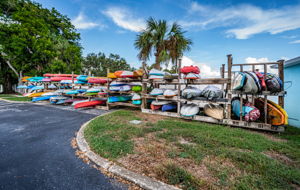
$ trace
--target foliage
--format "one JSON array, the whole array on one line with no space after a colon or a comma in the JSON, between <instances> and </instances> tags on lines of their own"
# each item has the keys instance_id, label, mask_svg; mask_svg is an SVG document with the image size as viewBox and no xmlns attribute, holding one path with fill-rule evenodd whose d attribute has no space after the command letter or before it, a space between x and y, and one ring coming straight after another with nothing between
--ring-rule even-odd
<instances>
[{"instance_id":1,"label":"foliage","mask_svg":"<svg viewBox=\"0 0 300 190\"><path fill-rule=\"evenodd\" d=\"M153 52L155 57L155 68L160 69L160 64L163 62L168 63L170 59L174 65L177 59L183 55L184 51L190 50L190 46L192 45L192 41L184 36L185 31L183 31L181 27L177 23L173 23L170 28L165 20L159 20L157 21L151 17L147 21L147 28L137 35L134 46L139 50L138 58L143 61L148 60Z\"/></svg>"},{"instance_id":2,"label":"foliage","mask_svg":"<svg viewBox=\"0 0 300 190\"><path fill-rule=\"evenodd\" d=\"M10 64L17 72L8 71L18 78L24 75L39 75L46 72L63 72L67 73L72 71L79 72L81 68L81 48L78 42L80 38L79 34L71 23L69 18L61 14L53 8L51 10L43 8L41 5L29 0L3 0L0 4L1 13L0 14L0 38L1 64Z\"/></svg>"},{"instance_id":3,"label":"foliage","mask_svg":"<svg viewBox=\"0 0 300 190\"><path fill-rule=\"evenodd\" d=\"M106 76L107 72L107 68L108 70L109 68L110 72L114 72L118 70L132 70L135 68L130 68L130 65L126 63L125 59L116 54L111 54L107 56L103 53L99 52L98 54L92 53L89 54L84 58L83 63L83 72L87 74L88 74L90 71L92 75L99 76Z\"/></svg>"}]
</instances>

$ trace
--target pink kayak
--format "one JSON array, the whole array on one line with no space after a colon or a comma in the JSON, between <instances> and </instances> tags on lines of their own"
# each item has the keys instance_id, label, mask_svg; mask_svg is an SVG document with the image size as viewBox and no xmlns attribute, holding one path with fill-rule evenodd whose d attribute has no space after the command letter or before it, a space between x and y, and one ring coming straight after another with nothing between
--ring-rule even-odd
<instances>
[{"instance_id":1,"label":"pink kayak","mask_svg":"<svg viewBox=\"0 0 300 190\"><path fill-rule=\"evenodd\" d=\"M70 77L51 77L51 79L50 77L51 81L57 82L63 80L72 80L72 78ZM74 78L74 80L75 80L75 79Z\"/></svg>"},{"instance_id":2,"label":"pink kayak","mask_svg":"<svg viewBox=\"0 0 300 190\"><path fill-rule=\"evenodd\" d=\"M88 78L88 83L101 84L107 83L107 79L105 78L101 78L92 77Z\"/></svg>"},{"instance_id":3,"label":"pink kayak","mask_svg":"<svg viewBox=\"0 0 300 190\"><path fill-rule=\"evenodd\" d=\"M73 74L55 74L47 73L42 76L47 77L72 77L72 75ZM76 77L79 75L74 74L73 76Z\"/></svg>"}]
</instances>

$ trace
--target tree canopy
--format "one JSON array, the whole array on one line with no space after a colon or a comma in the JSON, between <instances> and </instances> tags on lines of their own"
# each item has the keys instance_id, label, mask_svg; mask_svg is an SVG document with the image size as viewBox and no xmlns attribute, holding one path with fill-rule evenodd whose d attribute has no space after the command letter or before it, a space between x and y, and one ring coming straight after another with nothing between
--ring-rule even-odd
<instances>
[{"instance_id":1,"label":"tree canopy","mask_svg":"<svg viewBox=\"0 0 300 190\"><path fill-rule=\"evenodd\" d=\"M69 18L59 13L56 9L52 8L51 10L44 8L41 5L29 0L2 0L0 4L0 56L1 71L0 77L5 78L19 78L23 75L39 75L46 72L79 72L81 69L81 47L79 43L80 37L79 33L77 33ZM3 84L6 85L3 81L5 79L2 79ZM2 73L7 70L9 72Z\"/></svg>"},{"instance_id":2,"label":"tree canopy","mask_svg":"<svg viewBox=\"0 0 300 190\"><path fill-rule=\"evenodd\" d=\"M90 72L92 75L99 76L106 76L107 74L107 69L111 70L110 71L110 72L114 72L118 70L134 70L134 68L131 68L129 64L127 64L126 60L123 58L116 54L111 54L107 56L103 53L99 52L98 54L92 53L89 54L84 58L83 63L83 72L87 74Z\"/></svg>"},{"instance_id":3,"label":"tree canopy","mask_svg":"<svg viewBox=\"0 0 300 190\"><path fill-rule=\"evenodd\" d=\"M155 63L154 67L160 70L160 64L163 62L167 63L171 60L174 64L177 59L183 55L184 51L190 50L191 44L192 46L192 41L184 36L185 31L183 31L180 25L175 22L169 27L168 23L164 20L159 20L157 21L151 17L147 21L147 26L145 30L138 34L134 44L139 51L138 58L143 61L149 60L150 57L153 53L155 57Z\"/></svg>"}]
</instances>

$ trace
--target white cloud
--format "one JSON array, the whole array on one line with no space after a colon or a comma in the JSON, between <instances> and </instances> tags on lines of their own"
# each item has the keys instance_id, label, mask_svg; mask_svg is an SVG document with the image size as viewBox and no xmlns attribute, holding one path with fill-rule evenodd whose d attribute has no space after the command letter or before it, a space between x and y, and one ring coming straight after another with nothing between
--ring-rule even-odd
<instances>
[{"instance_id":1,"label":"white cloud","mask_svg":"<svg viewBox=\"0 0 300 190\"><path fill-rule=\"evenodd\" d=\"M260 33L264 33L277 34L282 32L296 29L300 28L300 5L291 6L287 6L279 9L265 9L265 10L255 6L246 4L238 5L222 9L220 8L216 8L199 4L200 3L193 2L191 5L189 10L192 17L189 21L180 21L181 24L187 27L197 27L201 29L210 28L221 27L223 26L232 27L225 32L230 36L234 36L238 39L246 39L256 34ZM197 17L197 20L193 19Z\"/></svg>"},{"instance_id":2,"label":"white cloud","mask_svg":"<svg viewBox=\"0 0 300 190\"><path fill-rule=\"evenodd\" d=\"M88 21L87 20L85 16L81 11L78 16L72 20L72 24L74 25L76 29L89 29L97 27L100 27L101 28L105 26L94 22Z\"/></svg>"},{"instance_id":3,"label":"white cloud","mask_svg":"<svg viewBox=\"0 0 300 190\"><path fill-rule=\"evenodd\" d=\"M300 44L300 40L295 40L288 43L292 44Z\"/></svg>"},{"instance_id":4,"label":"white cloud","mask_svg":"<svg viewBox=\"0 0 300 190\"><path fill-rule=\"evenodd\" d=\"M117 7L109 7L107 10L103 11L103 14L112 19L115 24L124 29L129 30L134 32L138 32L144 29L145 27L145 23L144 19L138 18L134 18L130 11L127 10L123 8Z\"/></svg>"},{"instance_id":5,"label":"white cloud","mask_svg":"<svg viewBox=\"0 0 300 190\"><path fill-rule=\"evenodd\" d=\"M276 61L271 61L266 57L258 58L252 57L248 57L246 58L245 59L245 63L263 63L270 62L274 62ZM275 69L271 68L271 65L268 65L267 68L267 72L270 73L278 74L278 69ZM264 68L263 65L258 65L260 66L255 66L255 69L257 69L261 72L264 72ZM252 66L250 70L252 71Z\"/></svg>"},{"instance_id":6,"label":"white cloud","mask_svg":"<svg viewBox=\"0 0 300 190\"><path fill-rule=\"evenodd\" d=\"M195 65L199 67L200 69L200 74L202 78L211 78L218 77L220 76L220 72L218 71L213 70L208 64L204 63L197 62L188 57L184 56L182 58L182 67L185 66Z\"/></svg>"}]
</instances>

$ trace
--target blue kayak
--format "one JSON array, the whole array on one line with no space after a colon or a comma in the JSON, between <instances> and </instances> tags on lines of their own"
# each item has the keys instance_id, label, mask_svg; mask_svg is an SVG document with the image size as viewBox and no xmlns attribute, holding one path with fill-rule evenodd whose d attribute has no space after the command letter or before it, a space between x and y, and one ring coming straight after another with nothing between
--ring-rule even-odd
<instances>
[{"instance_id":1,"label":"blue kayak","mask_svg":"<svg viewBox=\"0 0 300 190\"><path fill-rule=\"evenodd\" d=\"M41 96L39 97L34 97L32 100L32 102L34 102L48 100L52 97L56 97L54 96Z\"/></svg>"},{"instance_id":2,"label":"blue kayak","mask_svg":"<svg viewBox=\"0 0 300 190\"><path fill-rule=\"evenodd\" d=\"M169 111L177 109L177 105L175 104L166 104L162 106L162 111Z\"/></svg>"}]
</instances>

